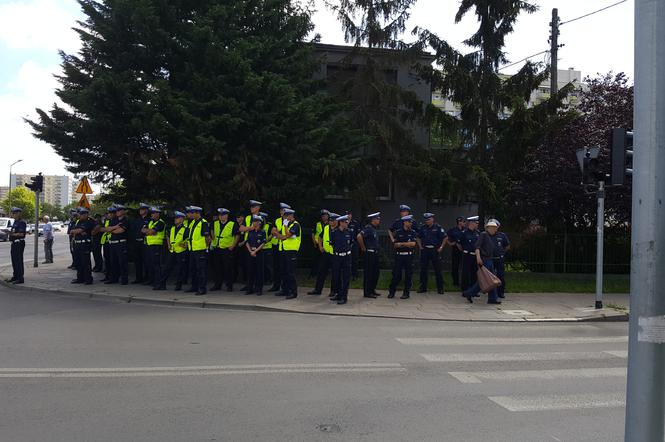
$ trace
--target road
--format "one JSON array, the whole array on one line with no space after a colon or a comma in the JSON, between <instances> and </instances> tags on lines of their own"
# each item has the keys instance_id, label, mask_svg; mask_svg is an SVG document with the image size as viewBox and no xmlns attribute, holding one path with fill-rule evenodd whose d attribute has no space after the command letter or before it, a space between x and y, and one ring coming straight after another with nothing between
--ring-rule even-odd
<instances>
[{"instance_id":1,"label":"road","mask_svg":"<svg viewBox=\"0 0 665 442\"><path fill-rule=\"evenodd\" d=\"M622 441L627 329L625 323L557 324L440 322L150 306L55 295L0 287L0 441L125 441L604 441Z\"/></svg>"},{"instance_id":2,"label":"road","mask_svg":"<svg viewBox=\"0 0 665 442\"><path fill-rule=\"evenodd\" d=\"M53 248L54 254L54 260L63 259L71 261L71 257L69 253L69 247L68 236L64 231L54 233L54 244ZM11 266L10 250L11 242L7 241L8 242L0 242L0 267ZM34 235L28 235L26 239L26 246L24 254L24 259L27 265L32 265L34 254ZM44 261L43 238L39 237L39 261L40 265Z\"/></svg>"}]
</instances>

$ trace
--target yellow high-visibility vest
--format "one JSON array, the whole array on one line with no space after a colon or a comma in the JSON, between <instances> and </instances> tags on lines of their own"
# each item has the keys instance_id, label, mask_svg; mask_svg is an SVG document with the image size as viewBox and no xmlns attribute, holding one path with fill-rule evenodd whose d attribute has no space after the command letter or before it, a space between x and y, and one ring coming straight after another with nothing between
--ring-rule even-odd
<instances>
[{"instance_id":1,"label":"yellow high-visibility vest","mask_svg":"<svg viewBox=\"0 0 665 442\"><path fill-rule=\"evenodd\" d=\"M165 233L163 228L162 230L158 232L154 235L145 235L145 243L148 245L162 245L164 241ZM148 225L148 229L152 229L160 223L164 224L164 221L160 219L154 220L149 221Z\"/></svg>"},{"instance_id":2,"label":"yellow high-visibility vest","mask_svg":"<svg viewBox=\"0 0 665 442\"><path fill-rule=\"evenodd\" d=\"M217 220L213 224L213 247L224 249L227 249L232 246L235 238L233 234L232 234L235 223L234 221L227 221L224 225L222 229L221 225L221 221Z\"/></svg>"},{"instance_id":3,"label":"yellow high-visibility vest","mask_svg":"<svg viewBox=\"0 0 665 442\"><path fill-rule=\"evenodd\" d=\"M170 231L169 240L169 249L171 253L181 253L187 250L187 245L180 245L185 240L184 235L186 228L183 224L179 226L173 226Z\"/></svg>"},{"instance_id":4,"label":"yellow high-visibility vest","mask_svg":"<svg viewBox=\"0 0 665 442\"><path fill-rule=\"evenodd\" d=\"M298 235L293 235L288 238L281 241L283 251L298 251L300 248L302 236L302 230L300 227ZM282 235L285 235L292 226L299 225L297 221L292 222L288 226L282 225Z\"/></svg>"},{"instance_id":5,"label":"yellow high-visibility vest","mask_svg":"<svg viewBox=\"0 0 665 442\"><path fill-rule=\"evenodd\" d=\"M208 222L202 218L198 220L191 220L190 226L189 237L189 249L192 251L199 251L206 250L207 248L206 236L202 235L202 228L203 224Z\"/></svg>"}]
</instances>

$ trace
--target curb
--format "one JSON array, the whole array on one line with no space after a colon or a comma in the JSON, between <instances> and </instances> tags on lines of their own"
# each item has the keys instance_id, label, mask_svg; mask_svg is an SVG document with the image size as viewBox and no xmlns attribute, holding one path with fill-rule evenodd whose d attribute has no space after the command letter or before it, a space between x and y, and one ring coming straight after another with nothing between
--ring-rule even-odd
<instances>
[{"instance_id":1,"label":"curb","mask_svg":"<svg viewBox=\"0 0 665 442\"><path fill-rule=\"evenodd\" d=\"M392 319L426 321L449 322L512 323L538 323L546 322L550 323L577 322L627 322L630 314L626 313L620 315L588 317L553 318L532 318L526 317L498 319L471 319L449 318L420 318L373 314L342 313L328 312L317 312L253 305L231 304L216 302L212 303L204 301L185 301L174 299L160 299L132 296L108 294L93 294L57 289L45 289L28 286L17 286L0 280L2 285L12 290L25 291L46 294L54 294L98 300L115 301L145 305L153 305L171 307L247 311L283 313L345 317Z\"/></svg>"}]
</instances>

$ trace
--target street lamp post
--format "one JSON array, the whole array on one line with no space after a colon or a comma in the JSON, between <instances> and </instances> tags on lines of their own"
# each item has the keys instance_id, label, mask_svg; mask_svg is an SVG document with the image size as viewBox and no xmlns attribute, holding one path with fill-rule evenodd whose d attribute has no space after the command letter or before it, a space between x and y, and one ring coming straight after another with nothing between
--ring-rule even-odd
<instances>
[{"instance_id":1,"label":"street lamp post","mask_svg":"<svg viewBox=\"0 0 665 442\"><path fill-rule=\"evenodd\" d=\"M10 211L12 206L12 200L11 202L12 196L11 194L12 188L11 178L12 174L12 167L16 164L23 161L21 158L10 165L9 172L10 170L9 179L9 190L8 195L9 201L9 205Z\"/></svg>"}]
</instances>

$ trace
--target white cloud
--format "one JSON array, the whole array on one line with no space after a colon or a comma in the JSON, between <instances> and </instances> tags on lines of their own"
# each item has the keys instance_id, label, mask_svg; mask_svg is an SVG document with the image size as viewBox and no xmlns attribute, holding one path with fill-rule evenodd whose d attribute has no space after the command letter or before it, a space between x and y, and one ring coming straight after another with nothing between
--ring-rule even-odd
<instances>
[{"instance_id":1,"label":"white cloud","mask_svg":"<svg viewBox=\"0 0 665 442\"><path fill-rule=\"evenodd\" d=\"M75 0L34 0L20 1L16 0L0 5L0 43L11 49L35 49L56 50L61 49L69 52L76 51L80 45L77 34L71 29L77 18L75 14L76 4Z\"/></svg>"}]
</instances>

